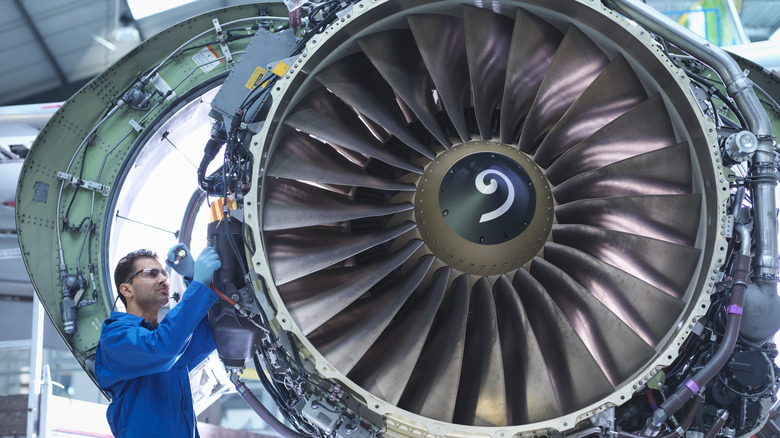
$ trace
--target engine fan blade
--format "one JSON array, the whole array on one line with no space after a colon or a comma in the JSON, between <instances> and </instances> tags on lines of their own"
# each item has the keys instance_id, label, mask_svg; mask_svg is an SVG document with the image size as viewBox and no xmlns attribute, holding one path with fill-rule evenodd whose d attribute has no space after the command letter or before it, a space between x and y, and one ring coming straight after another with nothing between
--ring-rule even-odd
<instances>
[{"instance_id":1,"label":"engine fan blade","mask_svg":"<svg viewBox=\"0 0 780 438\"><path fill-rule=\"evenodd\" d=\"M416 138L407 128L407 123L396 101L394 92L365 55L361 53L357 53L343 58L327 67L316 76L317 80L325 87L357 111L365 115L394 135L405 144L429 159L433 159L435 155Z\"/></svg>"},{"instance_id":2,"label":"engine fan blade","mask_svg":"<svg viewBox=\"0 0 780 438\"><path fill-rule=\"evenodd\" d=\"M609 63L608 58L584 33L574 26L570 26L565 35L546 74L523 126L520 137L519 146L522 151L531 152L537 147L545 135L561 118L568 109Z\"/></svg>"},{"instance_id":3,"label":"engine fan blade","mask_svg":"<svg viewBox=\"0 0 780 438\"><path fill-rule=\"evenodd\" d=\"M288 116L285 120L287 125L318 138L353 151L369 156L401 169L420 174L423 169L394 154L383 146L360 119L353 109L323 87L311 92L298 106L298 110Z\"/></svg>"},{"instance_id":4,"label":"engine fan blade","mask_svg":"<svg viewBox=\"0 0 780 438\"><path fill-rule=\"evenodd\" d=\"M578 266L568 266L564 269L560 269L543 259L535 258L531 266L530 274L542 284L548 294L565 315L570 324L593 356L612 385L616 386L633 373L637 366L651 358L655 352L642 338L585 289L574 281L567 273L568 270L576 270Z\"/></svg>"},{"instance_id":5,"label":"engine fan blade","mask_svg":"<svg viewBox=\"0 0 780 438\"><path fill-rule=\"evenodd\" d=\"M429 336L424 346L423 351L399 403L401 407L424 416L448 422L452 421L455 407L463 359L470 296L468 275L461 275L454 280L438 312Z\"/></svg>"},{"instance_id":6,"label":"engine fan blade","mask_svg":"<svg viewBox=\"0 0 780 438\"><path fill-rule=\"evenodd\" d=\"M542 167L547 167L563 153L597 131L647 98L644 88L623 56L618 55L594 80L582 94L565 113L560 120L548 133L534 154L534 161Z\"/></svg>"},{"instance_id":7,"label":"engine fan blade","mask_svg":"<svg viewBox=\"0 0 780 438\"><path fill-rule=\"evenodd\" d=\"M554 197L560 205L580 199L625 196L669 194L683 194L690 193L692 188L691 161L687 142L647 153L611 164L607 166L576 176L553 188ZM665 163L659 167L657 163Z\"/></svg>"},{"instance_id":8,"label":"engine fan blade","mask_svg":"<svg viewBox=\"0 0 780 438\"><path fill-rule=\"evenodd\" d=\"M463 367L462 367L456 406L453 421L460 424L487 426L502 426L507 424L504 372L497 322L496 307L487 277L481 277L473 286L470 305L470 318L467 328Z\"/></svg>"},{"instance_id":9,"label":"engine fan blade","mask_svg":"<svg viewBox=\"0 0 780 438\"><path fill-rule=\"evenodd\" d=\"M422 245L422 240L411 240L404 247L384 258L356 267L333 268L317 272L278 286L279 292L285 301L293 318L306 335L334 316L360 297L372 287L408 260Z\"/></svg>"},{"instance_id":10,"label":"engine fan blade","mask_svg":"<svg viewBox=\"0 0 780 438\"><path fill-rule=\"evenodd\" d=\"M448 149L452 144L434 115L438 112L434 101L430 78L412 35L409 30L393 30L385 32L369 35L358 40L360 47L386 81L414 113L423 125L439 143Z\"/></svg>"},{"instance_id":11,"label":"engine fan blade","mask_svg":"<svg viewBox=\"0 0 780 438\"><path fill-rule=\"evenodd\" d=\"M298 229L293 232L289 231L268 232L266 249L268 253L274 279L277 284L283 284L337 263L377 245L391 240L416 227L413 222L407 222L398 226L382 231L365 234L350 234L338 232L309 229Z\"/></svg>"},{"instance_id":12,"label":"engine fan blade","mask_svg":"<svg viewBox=\"0 0 780 438\"><path fill-rule=\"evenodd\" d=\"M686 303L625 272L577 250L572 248L549 242L545 246L544 259L556 266L587 290L643 339L650 347L656 347L676 321Z\"/></svg>"},{"instance_id":13,"label":"engine fan blade","mask_svg":"<svg viewBox=\"0 0 780 438\"><path fill-rule=\"evenodd\" d=\"M348 376L375 395L396 405L408 383L421 352L445 293L451 267L442 267L435 272L430 285L422 296L417 297L413 305L396 320L368 351Z\"/></svg>"},{"instance_id":14,"label":"engine fan blade","mask_svg":"<svg viewBox=\"0 0 780 438\"><path fill-rule=\"evenodd\" d=\"M471 106L468 67L465 48L465 40L462 20L456 17L444 15L409 15L408 21L418 48L436 88L436 92L443 103L449 117L463 142L471 140L471 135L464 112L464 108Z\"/></svg>"},{"instance_id":15,"label":"engine fan blade","mask_svg":"<svg viewBox=\"0 0 780 438\"><path fill-rule=\"evenodd\" d=\"M468 5L463 6L463 22L465 30L465 39L467 58L471 82L472 97L478 127L483 140L490 140L493 136L493 116L501 101L513 25L512 19L489 10Z\"/></svg>"},{"instance_id":16,"label":"engine fan blade","mask_svg":"<svg viewBox=\"0 0 780 438\"><path fill-rule=\"evenodd\" d=\"M494 288L497 316L505 374L508 424L522 424L546 420L561 415L561 410L537 340L534 335L523 304L518 294L508 279L502 275L496 281Z\"/></svg>"},{"instance_id":17,"label":"engine fan blade","mask_svg":"<svg viewBox=\"0 0 780 438\"><path fill-rule=\"evenodd\" d=\"M267 231L288 229L341 222L366 217L384 216L410 210L414 208L413 204L409 202L398 204L360 204L340 195L327 190L323 190L308 184L286 179L272 179L267 182L268 195L266 199L265 209L266 213L263 222L263 229Z\"/></svg>"},{"instance_id":18,"label":"engine fan blade","mask_svg":"<svg viewBox=\"0 0 780 438\"><path fill-rule=\"evenodd\" d=\"M268 165L266 172L268 176L316 183L366 187L382 190L399 191L415 191L415 186L411 184L388 180L365 173L361 168L350 162L328 145L320 142L303 133L291 129L281 141Z\"/></svg>"},{"instance_id":19,"label":"engine fan blade","mask_svg":"<svg viewBox=\"0 0 780 438\"><path fill-rule=\"evenodd\" d=\"M649 237L687 246L694 246L698 232L700 213L701 194L690 194L688 195L658 195L619 197L599 199L587 199L558 206L554 211L558 222L564 224L582 224Z\"/></svg>"},{"instance_id":20,"label":"engine fan blade","mask_svg":"<svg viewBox=\"0 0 780 438\"><path fill-rule=\"evenodd\" d=\"M559 184L571 177L641 154L676 144L675 133L661 95L656 94L623 114L565 153L547 168L545 175L552 184Z\"/></svg>"},{"instance_id":21,"label":"engine fan blade","mask_svg":"<svg viewBox=\"0 0 780 438\"><path fill-rule=\"evenodd\" d=\"M613 388L603 371L573 328L563 313L552 300L543 286L524 269L518 269L512 283L526 309L526 313L536 338L556 394L556 398L562 413L568 413L591 403L611 392Z\"/></svg>"},{"instance_id":22,"label":"engine fan blade","mask_svg":"<svg viewBox=\"0 0 780 438\"><path fill-rule=\"evenodd\" d=\"M676 298L682 299L688 287L688 283L698 263L701 253L698 249L631 234L582 225L554 225L552 235L553 241L579 250L620 269L654 286Z\"/></svg>"},{"instance_id":23,"label":"engine fan blade","mask_svg":"<svg viewBox=\"0 0 780 438\"><path fill-rule=\"evenodd\" d=\"M349 372L374 343L390 323L399 310L423 280L435 258L431 254L421 258L410 272L406 273L389 286L367 297L354 303L309 334L311 342L333 366L345 373Z\"/></svg>"},{"instance_id":24,"label":"engine fan blade","mask_svg":"<svg viewBox=\"0 0 780 438\"><path fill-rule=\"evenodd\" d=\"M522 9L517 10L507 63L504 88L504 93L501 104L500 127L500 138L502 142L509 144L515 144L520 136L519 128L528 113L562 39L563 35L560 31L545 21Z\"/></svg>"}]
</instances>

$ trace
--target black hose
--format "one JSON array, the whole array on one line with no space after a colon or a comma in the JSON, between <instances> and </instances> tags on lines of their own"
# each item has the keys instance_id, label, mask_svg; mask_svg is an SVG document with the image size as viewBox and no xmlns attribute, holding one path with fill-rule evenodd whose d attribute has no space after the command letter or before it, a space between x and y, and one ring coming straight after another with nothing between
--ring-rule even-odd
<instances>
[{"instance_id":1,"label":"black hose","mask_svg":"<svg viewBox=\"0 0 780 438\"><path fill-rule=\"evenodd\" d=\"M304 435L292 430L274 416L259 400L251 391L244 382L235 377L234 384L239 394L260 418L283 438L311 438L311 436Z\"/></svg>"},{"instance_id":2,"label":"black hose","mask_svg":"<svg viewBox=\"0 0 780 438\"><path fill-rule=\"evenodd\" d=\"M722 410L715 421L710 428L705 434L703 438L715 438L720 431L724 425L729 416L729 412L726 410Z\"/></svg>"},{"instance_id":3,"label":"black hose","mask_svg":"<svg viewBox=\"0 0 780 438\"><path fill-rule=\"evenodd\" d=\"M680 409L685 403L711 380L712 380L727 362L731 356L737 341L742 317L742 308L744 295L747 285L747 281L750 265L750 256L741 253L736 258L726 326L722 341L717 351L704 367L700 370L661 405L650 420L644 431L644 436L656 436L662 425L668 417Z\"/></svg>"},{"instance_id":4,"label":"black hose","mask_svg":"<svg viewBox=\"0 0 780 438\"><path fill-rule=\"evenodd\" d=\"M660 436L659 438L679 438L689 429L695 419L702 400L701 397L697 397L679 427L665 435ZM642 435L632 434L632 433L622 431L618 433L618 438L646 438Z\"/></svg>"}]
</instances>

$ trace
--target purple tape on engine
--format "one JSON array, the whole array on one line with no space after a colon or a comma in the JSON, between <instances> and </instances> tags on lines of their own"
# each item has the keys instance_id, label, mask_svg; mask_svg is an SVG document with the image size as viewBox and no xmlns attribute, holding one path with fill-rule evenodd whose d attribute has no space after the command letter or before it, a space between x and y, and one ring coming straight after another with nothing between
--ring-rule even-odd
<instances>
[{"instance_id":1,"label":"purple tape on engine","mask_svg":"<svg viewBox=\"0 0 780 438\"><path fill-rule=\"evenodd\" d=\"M729 305L727 309L727 313L731 314L735 314L742 315L743 313L743 307L736 305Z\"/></svg>"},{"instance_id":2,"label":"purple tape on engine","mask_svg":"<svg viewBox=\"0 0 780 438\"><path fill-rule=\"evenodd\" d=\"M687 381L685 385L687 387L695 394L699 392L700 391L700 387L699 386L695 381L691 379L692 380Z\"/></svg>"}]
</instances>

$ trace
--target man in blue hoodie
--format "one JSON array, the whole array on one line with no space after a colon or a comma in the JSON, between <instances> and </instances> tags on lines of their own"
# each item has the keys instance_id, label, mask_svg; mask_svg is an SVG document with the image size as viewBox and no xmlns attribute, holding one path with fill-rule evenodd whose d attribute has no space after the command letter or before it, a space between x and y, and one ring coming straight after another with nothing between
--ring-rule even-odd
<instances>
[{"instance_id":1,"label":"man in blue hoodie","mask_svg":"<svg viewBox=\"0 0 780 438\"><path fill-rule=\"evenodd\" d=\"M208 286L214 273L220 266L219 256L212 247L205 248L195 262L189 254L180 262L172 262L175 251L187 248L180 244L171 248L166 262L190 282L180 302L158 322L158 311L168 303L168 275L153 252L144 249L132 252L118 262L114 274L117 291L128 312L114 312L104 321L96 354L95 370L99 386L112 397L107 412L107 418L115 437L199 437L191 392L188 372L202 361L216 348L206 315L218 297Z\"/></svg>"}]
</instances>

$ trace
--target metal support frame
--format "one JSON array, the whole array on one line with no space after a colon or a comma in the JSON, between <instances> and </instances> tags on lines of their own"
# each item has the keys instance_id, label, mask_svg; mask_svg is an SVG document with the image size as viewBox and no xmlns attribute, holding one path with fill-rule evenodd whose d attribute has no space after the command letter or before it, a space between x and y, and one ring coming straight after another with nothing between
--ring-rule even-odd
<instances>
[{"instance_id":1,"label":"metal support frame","mask_svg":"<svg viewBox=\"0 0 780 438\"><path fill-rule=\"evenodd\" d=\"M42 360L44 321L43 316L44 316L42 304L37 294L33 294L32 334L29 342L30 352L30 377L28 398L27 438L34 438L46 435L40 433L41 429L41 421L43 409L40 403L41 395Z\"/></svg>"}]
</instances>

